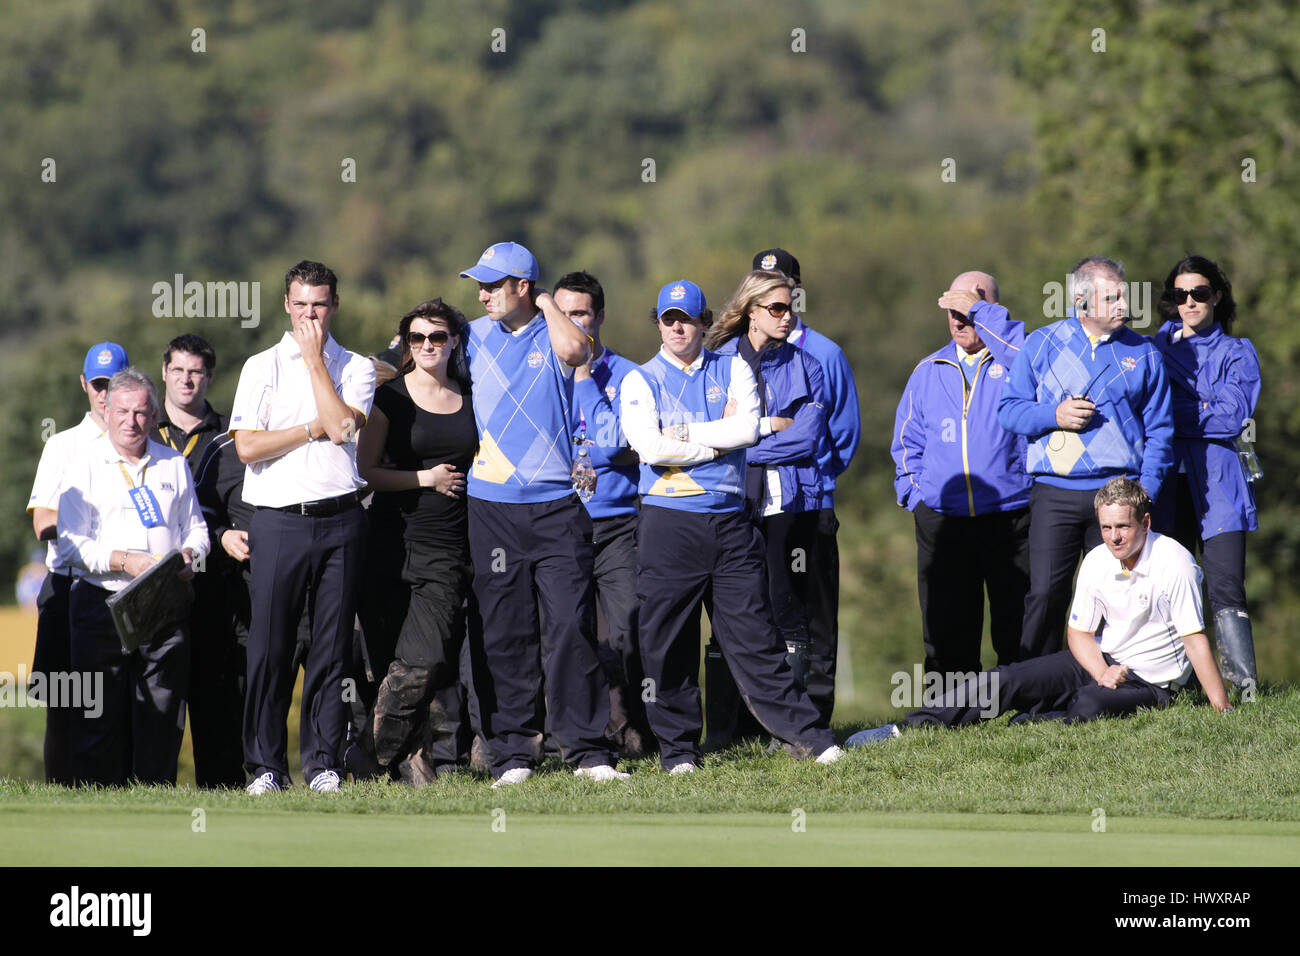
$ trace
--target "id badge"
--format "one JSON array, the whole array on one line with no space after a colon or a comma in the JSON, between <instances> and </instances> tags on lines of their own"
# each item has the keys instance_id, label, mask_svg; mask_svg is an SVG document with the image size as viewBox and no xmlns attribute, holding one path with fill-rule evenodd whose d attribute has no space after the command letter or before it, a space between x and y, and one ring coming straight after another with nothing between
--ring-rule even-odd
<instances>
[{"instance_id":1,"label":"id badge","mask_svg":"<svg viewBox=\"0 0 1300 956\"><path fill-rule=\"evenodd\" d=\"M163 524L160 506L152 492L147 486L142 485L130 489L130 495L144 528L153 528Z\"/></svg>"}]
</instances>

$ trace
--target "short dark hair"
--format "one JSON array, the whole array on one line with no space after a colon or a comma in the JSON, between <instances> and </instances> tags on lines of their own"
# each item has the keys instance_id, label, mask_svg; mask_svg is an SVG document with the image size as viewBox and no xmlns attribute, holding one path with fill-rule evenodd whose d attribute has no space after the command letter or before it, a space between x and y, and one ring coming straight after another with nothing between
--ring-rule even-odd
<instances>
[{"instance_id":1,"label":"short dark hair","mask_svg":"<svg viewBox=\"0 0 1300 956\"><path fill-rule=\"evenodd\" d=\"M589 273L584 271L575 271L564 274L555 284L554 291L564 289L577 293L590 295L592 300L593 313L597 315L604 311L605 301L603 289L599 281Z\"/></svg>"},{"instance_id":2,"label":"short dark hair","mask_svg":"<svg viewBox=\"0 0 1300 956\"><path fill-rule=\"evenodd\" d=\"M168 345L163 356L163 365L165 369L169 365L173 352L182 352L199 356L203 361L206 371L210 373L215 369L216 357L213 347L203 338L193 333L188 333L175 337Z\"/></svg>"},{"instance_id":3,"label":"short dark hair","mask_svg":"<svg viewBox=\"0 0 1300 956\"><path fill-rule=\"evenodd\" d=\"M311 287L315 287L328 285L332 299L337 301L337 278L335 274L330 268L319 262L308 260L302 260L290 269L285 276L285 293L288 294L291 284L296 281Z\"/></svg>"},{"instance_id":4,"label":"short dark hair","mask_svg":"<svg viewBox=\"0 0 1300 956\"><path fill-rule=\"evenodd\" d=\"M1172 292L1176 277L1183 274L1200 274L1209 279L1213 290L1221 294L1220 302L1214 308L1214 317L1225 333L1230 333L1236 314L1236 307L1231 285L1226 276L1215 262L1199 255L1189 255L1178 262L1168 274L1158 307L1162 317L1169 321L1178 321L1178 307L1172 302Z\"/></svg>"},{"instance_id":5,"label":"short dark hair","mask_svg":"<svg viewBox=\"0 0 1300 956\"><path fill-rule=\"evenodd\" d=\"M714 314L711 309L704 308L699 316L694 318L700 322L702 327L707 329L713 324ZM660 317L656 307L652 307L649 311L649 316L652 324L658 326ZM691 318L687 313L680 309L668 309L665 313L674 311L681 312Z\"/></svg>"}]
</instances>

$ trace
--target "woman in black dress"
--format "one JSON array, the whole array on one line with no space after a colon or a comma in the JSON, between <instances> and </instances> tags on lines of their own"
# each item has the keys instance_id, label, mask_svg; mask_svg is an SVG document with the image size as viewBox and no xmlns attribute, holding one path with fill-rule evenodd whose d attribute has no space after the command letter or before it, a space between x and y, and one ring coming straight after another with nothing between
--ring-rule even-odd
<instances>
[{"instance_id":1,"label":"woman in black dress","mask_svg":"<svg viewBox=\"0 0 1300 956\"><path fill-rule=\"evenodd\" d=\"M376 759L404 781L420 785L436 776L430 751L449 735L456 716L447 714L439 692L457 684L464 625L462 606L470 582L464 478L479 445L463 358L464 316L455 308L433 298L403 316L398 329L404 356L398 376L377 390L372 413L358 437L357 463L361 475L376 492L371 507L401 515L405 553L402 578L411 589L409 606L397 638L394 657L380 685L373 711Z\"/></svg>"}]
</instances>

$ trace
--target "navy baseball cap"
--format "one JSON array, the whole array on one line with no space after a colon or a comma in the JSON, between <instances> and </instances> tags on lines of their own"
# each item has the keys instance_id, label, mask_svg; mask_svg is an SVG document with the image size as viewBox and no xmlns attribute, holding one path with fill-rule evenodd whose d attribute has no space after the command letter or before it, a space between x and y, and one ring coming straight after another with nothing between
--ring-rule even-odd
<instances>
[{"instance_id":1,"label":"navy baseball cap","mask_svg":"<svg viewBox=\"0 0 1300 956\"><path fill-rule=\"evenodd\" d=\"M530 251L521 244L513 242L503 242L492 245L484 251L476 265L460 273L461 278L467 277L483 282L493 283L507 277L526 279L536 282L539 277L539 267L536 259Z\"/></svg>"},{"instance_id":2,"label":"navy baseball cap","mask_svg":"<svg viewBox=\"0 0 1300 956\"><path fill-rule=\"evenodd\" d=\"M119 371L129 367L130 363L126 352L123 347L115 343L106 341L92 346L86 354L82 373L88 382L98 378L110 378Z\"/></svg>"},{"instance_id":3,"label":"navy baseball cap","mask_svg":"<svg viewBox=\"0 0 1300 956\"><path fill-rule=\"evenodd\" d=\"M698 319L707 307L705 296L699 286L689 280L681 279L665 285L659 292L657 302L657 317L661 318L667 312L673 310L681 311L693 318Z\"/></svg>"},{"instance_id":4,"label":"navy baseball cap","mask_svg":"<svg viewBox=\"0 0 1300 956\"><path fill-rule=\"evenodd\" d=\"M798 260L789 252L780 248L774 248L760 251L754 256L752 268L756 270L776 270L784 273L798 283L800 282L800 269Z\"/></svg>"}]
</instances>

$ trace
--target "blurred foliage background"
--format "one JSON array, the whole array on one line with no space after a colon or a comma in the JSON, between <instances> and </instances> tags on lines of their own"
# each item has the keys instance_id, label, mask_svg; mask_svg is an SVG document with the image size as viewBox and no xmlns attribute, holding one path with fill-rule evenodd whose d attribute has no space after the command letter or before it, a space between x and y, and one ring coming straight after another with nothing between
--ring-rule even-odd
<instances>
[{"instance_id":1,"label":"blurred foliage background","mask_svg":"<svg viewBox=\"0 0 1300 956\"><path fill-rule=\"evenodd\" d=\"M980 267L998 276L1006 306L1031 329L1045 323L1045 289L1086 253L1122 258L1132 281L1160 283L1174 262L1191 251L1219 260L1235 285L1241 334L1252 338L1263 362L1264 394L1257 416L1261 531L1250 538L1248 579L1262 676L1287 681L1299 678L1297 556L1300 539L1300 412L1295 383L1300 326L1287 318L1295 285L1300 38L1294 2L1051 0L1025 5L996 0L686 2L589 0L382 0L365 6L337 0L50 1L4 4L0 23L0 367L7 412L0 419L0 579L10 582L34 546L24 509L47 420L67 428L86 408L76 377L86 347L110 337L155 377L168 339L192 330L214 342L219 362L210 400L228 411L242 362L283 333L282 273L300 258L322 259L341 275L337 338L357 352L383 348L403 311L435 294L479 315L474 284L456 277L490 242L516 238L539 255L544 283L575 267L596 272L608 290L606 341L637 360L653 352L655 332L644 317L660 284L687 275L721 308L760 248L780 244L801 259L809 323L841 343L856 370L865 429L861 452L841 483L843 633L852 648L852 683L842 695L841 720L882 712L891 673L921 658L911 518L893 503L889 449L894 408L911 366L948 337L935 299L957 272ZM237 317L155 318L153 283L186 280L260 283L260 325L244 329Z\"/></svg>"}]
</instances>

